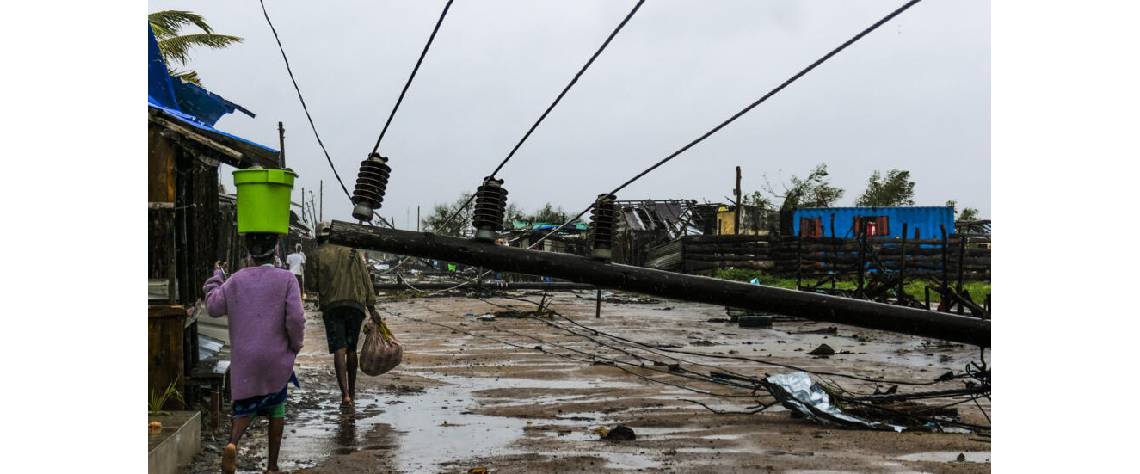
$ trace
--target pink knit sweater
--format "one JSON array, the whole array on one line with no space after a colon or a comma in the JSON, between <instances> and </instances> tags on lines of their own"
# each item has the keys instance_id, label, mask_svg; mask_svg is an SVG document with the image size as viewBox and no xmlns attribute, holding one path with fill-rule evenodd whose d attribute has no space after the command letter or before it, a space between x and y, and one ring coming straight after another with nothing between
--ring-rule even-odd
<instances>
[{"instance_id":1,"label":"pink knit sweater","mask_svg":"<svg viewBox=\"0 0 1140 474\"><path fill-rule=\"evenodd\" d=\"M205 282L203 290L206 295L206 304L209 315L215 317L227 316L229 320L229 331L231 350L231 394L233 401L279 392L290 379L295 359L303 345L305 319L297 279L287 270L264 266L244 268L227 279L219 269Z\"/></svg>"}]
</instances>

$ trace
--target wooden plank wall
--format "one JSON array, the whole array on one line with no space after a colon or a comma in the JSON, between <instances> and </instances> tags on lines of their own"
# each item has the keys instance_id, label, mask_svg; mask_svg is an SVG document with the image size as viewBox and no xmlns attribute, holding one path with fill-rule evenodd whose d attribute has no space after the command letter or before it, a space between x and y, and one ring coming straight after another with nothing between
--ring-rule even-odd
<instances>
[{"instance_id":1,"label":"wooden plank wall","mask_svg":"<svg viewBox=\"0 0 1140 474\"><path fill-rule=\"evenodd\" d=\"M161 393L175 380L180 393L184 390L185 375L184 364L184 325L187 314L182 306L152 306L148 310L148 393ZM177 401L169 400L163 409L178 409Z\"/></svg>"},{"instance_id":2,"label":"wooden plank wall","mask_svg":"<svg viewBox=\"0 0 1140 474\"><path fill-rule=\"evenodd\" d=\"M219 194L218 167L196 159L187 149L178 149L175 162L176 188L175 214L178 255L178 281L180 302L188 307L193 305L201 296L201 285L212 273L214 264L218 259Z\"/></svg>"},{"instance_id":3,"label":"wooden plank wall","mask_svg":"<svg viewBox=\"0 0 1140 474\"><path fill-rule=\"evenodd\" d=\"M148 279L157 280L167 280L168 286L167 293L172 299L177 292L176 288L175 239L176 232L175 219L175 180L174 167L177 147L173 141L161 136L161 128L152 123L148 127Z\"/></svg>"}]
</instances>

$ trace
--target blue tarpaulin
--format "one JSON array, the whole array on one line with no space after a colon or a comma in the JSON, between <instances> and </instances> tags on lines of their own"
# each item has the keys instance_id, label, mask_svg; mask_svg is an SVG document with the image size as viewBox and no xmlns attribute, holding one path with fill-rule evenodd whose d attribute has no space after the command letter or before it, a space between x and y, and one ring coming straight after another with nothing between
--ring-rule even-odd
<instances>
[{"instance_id":1,"label":"blue tarpaulin","mask_svg":"<svg viewBox=\"0 0 1140 474\"><path fill-rule=\"evenodd\" d=\"M213 128L219 118L236 110L245 113L251 117L255 116L252 112L222 97L194 84L186 83L176 78L171 77L159 49L155 36L148 26L149 43L148 48L148 106L162 111L181 122L201 130L231 138L276 154L276 150Z\"/></svg>"}]
</instances>

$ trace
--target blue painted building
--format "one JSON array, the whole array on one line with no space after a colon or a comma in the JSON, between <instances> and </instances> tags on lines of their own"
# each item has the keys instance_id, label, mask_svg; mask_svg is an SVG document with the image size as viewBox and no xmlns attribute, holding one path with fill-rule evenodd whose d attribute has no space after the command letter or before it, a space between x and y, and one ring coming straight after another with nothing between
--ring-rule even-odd
<instances>
[{"instance_id":1,"label":"blue painted building","mask_svg":"<svg viewBox=\"0 0 1140 474\"><path fill-rule=\"evenodd\" d=\"M801 208L793 210L791 222L792 235L808 237L823 237L854 238L858 236L861 228L865 227L868 237L898 238L902 236L904 222L908 227L908 239L913 239L917 236L922 239L936 239L941 237L941 229L943 225L948 235L954 235L954 208L947 206L908 206L906 207L853 207Z\"/></svg>"}]
</instances>

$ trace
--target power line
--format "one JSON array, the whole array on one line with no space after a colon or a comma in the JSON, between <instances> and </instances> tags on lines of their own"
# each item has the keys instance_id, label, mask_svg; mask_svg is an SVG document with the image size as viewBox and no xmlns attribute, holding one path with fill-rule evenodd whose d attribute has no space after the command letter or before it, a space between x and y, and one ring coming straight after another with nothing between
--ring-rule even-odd
<instances>
[{"instance_id":1,"label":"power line","mask_svg":"<svg viewBox=\"0 0 1140 474\"><path fill-rule=\"evenodd\" d=\"M764 95L703 134L665 157L620 185L608 194L615 195L624 188L680 155L722 129L784 89L791 84L851 45L922 0L910 0L874 23L804 68ZM579 219L594 206L592 202L587 208L568 221L541 238L535 243L540 242L569 224Z\"/></svg>"},{"instance_id":2,"label":"power line","mask_svg":"<svg viewBox=\"0 0 1140 474\"><path fill-rule=\"evenodd\" d=\"M532 125L518 142L514 146L507 155L489 175L493 178L515 154L522 145L558 104L567 93L576 83L583 74L593 63L640 8L646 0L639 0L618 25L614 28L601 45L578 71L552 102Z\"/></svg>"},{"instance_id":3,"label":"power line","mask_svg":"<svg viewBox=\"0 0 1140 474\"><path fill-rule=\"evenodd\" d=\"M644 3L645 0L639 0L622 20L610 33L602 44L591 56L588 60L576 73L568 83L513 147L506 156L493 170L489 176L494 177L516 153L568 92L577 82L584 73L595 61ZM446 226L469 206L476 197L473 193L468 199L440 224L440 228Z\"/></svg>"},{"instance_id":4,"label":"power line","mask_svg":"<svg viewBox=\"0 0 1140 474\"><path fill-rule=\"evenodd\" d=\"M351 198L351 194L343 182L325 146L307 106L307 104L301 92L276 29L268 14L264 4L264 0L260 0L261 9L266 20L279 47L279 50L284 61L286 69L297 95L311 129L333 173L336 180L347 197Z\"/></svg>"},{"instance_id":5,"label":"power line","mask_svg":"<svg viewBox=\"0 0 1140 474\"><path fill-rule=\"evenodd\" d=\"M376 153L391 123L420 67L434 40L448 11L454 0L448 0L441 13L411 72L398 97L386 121L372 150L372 153Z\"/></svg>"},{"instance_id":6,"label":"power line","mask_svg":"<svg viewBox=\"0 0 1140 474\"><path fill-rule=\"evenodd\" d=\"M259 0L262 11L276 41L285 64L286 69L311 129L332 171L337 182L346 196L351 200L351 194L343 182L319 133L296 80L276 29L269 16L264 4L264 0ZM409 87L425 57L438 31L447 12L454 0L448 0L425 46L387 119L375 146L371 152L375 153L378 149L380 142L385 134ZM374 211L374 215L383 224L395 230L394 225Z\"/></svg>"}]
</instances>

